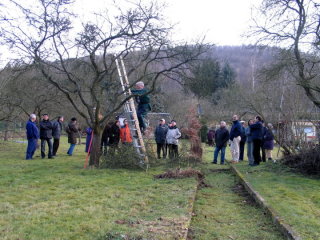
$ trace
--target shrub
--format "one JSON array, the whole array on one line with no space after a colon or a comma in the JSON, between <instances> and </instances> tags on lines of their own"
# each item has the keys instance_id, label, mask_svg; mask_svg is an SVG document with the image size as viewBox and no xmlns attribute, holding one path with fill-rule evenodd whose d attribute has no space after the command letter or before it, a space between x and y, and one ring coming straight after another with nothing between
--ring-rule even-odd
<instances>
[{"instance_id":1,"label":"shrub","mask_svg":"<svg viewBox=\"0 0 320 240\"><path fill-rule=\"evenodd\" d=\"M283 161L282 161L285 165L298 171L304 174L311 175L319 175L320 177L320 147L314 147L316 148L301 150L299 153L295 154L285 155Z\"/></svg>"}]
</instances>

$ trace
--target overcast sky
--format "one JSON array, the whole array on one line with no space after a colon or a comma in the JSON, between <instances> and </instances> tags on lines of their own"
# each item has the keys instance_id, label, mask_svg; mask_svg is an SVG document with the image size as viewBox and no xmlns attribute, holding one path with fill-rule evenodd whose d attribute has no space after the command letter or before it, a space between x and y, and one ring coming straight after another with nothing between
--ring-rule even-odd
<instances>
[{"instance_id":1,"label":"overcast sky","mask_svg":"<svg viewBox=\"0 0 320 240\"><path fill-rule=\"evenodd\" d=\"M174 38L177 40L188 40L197 39L201 36L206 35L206 40L219 45L240 45L246 43L246 39L240 36L248 30L249 23L251 16L251 11L253 6L257 6L263 0L161 0L159 1L164 2L168 5L165 9L164 14L171 23L177 23L174 33ZM93 12L97 10L97 5L101 8L106 7L111 0L76 0L77 4L77 11L81 11L83 13ZM143 4L149 0L142 0Z\"/></svg>"},{"instance_id":2,"label":"overcast sky","mask_svg":"<svg viewBox=\"0 0 320 240\"><path fill-rule=\"evenodd\" d=\"M251 15L251 8L261 2L261 0L166 0L168 3L167 13L169 18L171 18L173 22L178 22L179 24L176 30L177 35L182 38L192 39L193 37L201 35L206 35L206 39L218 45L238 45L245 44L246 39L240 37L248 28Z\"/></svg>"},{"instance_id":3,"label":"overcast sky","mask_svg":"<svg viewBox=\"0 0 320 240\"><path fill-rule=\"evenodd\" d=\"M158 0L167 4L163 13L168 22L175 24L175 28L172 36L174 41L181 42L196 40L205 36L205 41L219 45L240 45L249 43L246 39L241 37L249 28L252 8L260 4L262 0ZM79 18L87 21L90 14L103 9L110 9L110 3L120 4L121 0L75 0L74 11L79 14ZM0 46L0 67L6 64L9 55L7 50ZM149 0L141 0L143 4ZM28 3L32 4L32 0L28 0Z\"/></svg>"}]
</instances>

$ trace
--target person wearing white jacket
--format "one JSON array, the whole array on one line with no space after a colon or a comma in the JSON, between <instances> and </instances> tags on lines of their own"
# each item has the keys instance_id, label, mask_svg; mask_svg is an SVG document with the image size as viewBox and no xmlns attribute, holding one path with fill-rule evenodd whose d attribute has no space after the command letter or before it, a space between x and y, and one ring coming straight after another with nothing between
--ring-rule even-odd
<instances>
[{"instance_id":1,"label":"person wearing white jacket","mask_svg":"<svg viewBox=\"0 0 320 240\"><path fill-rule=\"evenodd\" d=\"M166 138L166 143L168 144L169 152L169 157L170 159L179 157L178 150L178 140L181 136L181 134L177 126L176 125L176 121L174 120L172 120L167 133Z\"/></svg>"}]
</instances>

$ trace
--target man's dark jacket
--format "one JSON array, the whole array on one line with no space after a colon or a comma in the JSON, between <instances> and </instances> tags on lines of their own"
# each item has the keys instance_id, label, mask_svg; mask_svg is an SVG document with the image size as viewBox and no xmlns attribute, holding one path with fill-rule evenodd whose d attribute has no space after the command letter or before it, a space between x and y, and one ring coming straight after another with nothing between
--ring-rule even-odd
<instances>
[{"instance_id":1,"label":"man's dark jacket","mask_svg":"<svg viewBox=\"0 0 320 240\"><path fill-rule=\"evenodd\" d=\"M247 139L247 137L245 131L245 127L243 126L241 126L241 136L240 134L241 138L241 141L239 142L245 143Z\"/></svg>"},{"instance_id":2,"label":"man's dark jacket","mask_svg":"<svg viewBox=\"0 0 320 240\"><path fill-rule=\"evenodd\" d=\"M227 145L227 143L229 139L229 132L226 127L220 127L220 128L216 130L215 134L215 138L216 146L220 148L228 146Z\"/></svg>"},{"instance_id":3,"label":"man's dark jacket","mask_svg":"<svg viewBox=\"0 0 320 240\"><path fill-rule=\"evenodd\" d=\"M249 125L251 132L252 140L258 140L256 139L262 140L263 138L263 127L261 122L256 122L256 123Z\"/></svg>"},{"instance_id":4,"label":"man's dark jacket","mask_svg":"<svg viewBox=\"0 0 320 240\"><path fill-rule=\"evenodd\" d=\"M79 136L79 132L80 130L78 126L75 122L71 121L70 123L69 121L68 127L67 125L66 131L68 134L68 143L72 144L76 144L77 142L77 137Z\"/></svg>"},{"instance_id":5,"label":"man's dark jacket","mask_svg":"<svg viewBox=\"0 0 320 240\"><path fill-rule=\"evenodd\" d=\"M40 123L40 139L51 139L52 137L52 132L53 126L51 121L47 120L42 120Z\"/></svg>"},{"instance_id":6,"label":"man's dark jacket","mask_svg":"<svg viewBox=\"0 0 320 240\"><path fill-rule=\"evenodd\" d=\"M162 125L160 124L156 127L155 132L155 139L156 143L160 144L164 144L166 141L166 137L168 130L168 126L165 124Z\"/></svg>"},{"instance_id":7,"label":"man's dark jacket","mask_svg":"<svg viewBox=\"0 0 320 240\"><path fill-rule=\"evenodd\" d=\"M120 128L115 124L114 123L108 131L109 139L109 145L118 145L118 144L120 140Z\"/></svg>"},{"instance_id":8,"label":"man's dark jacket","mask_svg":"<svg viewBox=\"0 0 320 240\"><path fill-rule=\"evenodd\" d=\"M52 122L53 127L52 131L52 135L54 139L60 139L62 128L62 123L59 121L56 121Z\"/></svg>"},{"instance_id":9,"label":"man's dark jacket","mask_svg":"<svg viewBox=\"0 0 320 240\"><path fill-rule=\"evenodd\" d=\"M39 131L35 123L30 120L29 120L26 125L26 130L27 138L28 140L35 139L39 139Z\"/></svg>"},{"instance_id":10,"label":"man's dark jacket","mask_svg":"<svg viewBox=\"0 0 320 240\"><path fill-rule=\"evenodd\" d=\"M241 127L242 129L241 123L237 120L235 121L233 121L233 123L232 127L230 131L230 140L233 141L233 139L239 136L241 136Z\"/></svg>"}]
</instances>

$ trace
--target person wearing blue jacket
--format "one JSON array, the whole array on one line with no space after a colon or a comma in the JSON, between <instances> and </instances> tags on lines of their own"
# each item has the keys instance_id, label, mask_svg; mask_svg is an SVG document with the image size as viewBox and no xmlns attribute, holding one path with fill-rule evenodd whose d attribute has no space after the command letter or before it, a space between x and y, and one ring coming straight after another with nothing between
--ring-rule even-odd
<instances>
[{"instance_id":1,"label":"person wearing blue jacket","mask_svg":"<svg viewBox=\"0 0 320 240\"><path fill-rule=\"evenodd\" d=\"M28 143L26 153L26 160L30 160L33 159L34 152L36 151L37 146L37 142L39 138L39 131L35 123L36 119L36 115L35 114L31 114L29 119L26 125L26 132Z\"/></svg>"},{"instance_id":2,"label":"person wearing blue jacket","mask_svg":"<svg viewBox=\"0 0 320 240\"><path fill-rule=\"evenodd\" d=\"M259 165L261 161L261 156L260 151L262 144L263 135L263 131L262 120L260 116L256 116L255 121L255 123L250 125L250 129L253 143L253 152L254 162L253 166Z\"/></svg>"},{"instance_id":3,"label":"person wearing blue jacket","mask_svg":"<svg viewBox=\"0 0 320 240\"><path fill-rule=\"evenodd\" d=\"M236 163L239 162L240 152L239 145L240 147L241 136L242 128L241 124L238 119L239 119L238 115L234 115L232 119L233 119L233 123L232 127L230 131L230 136L231 146L230 146L232 157L232 163Z\"/></svg>"}]
</instances>

